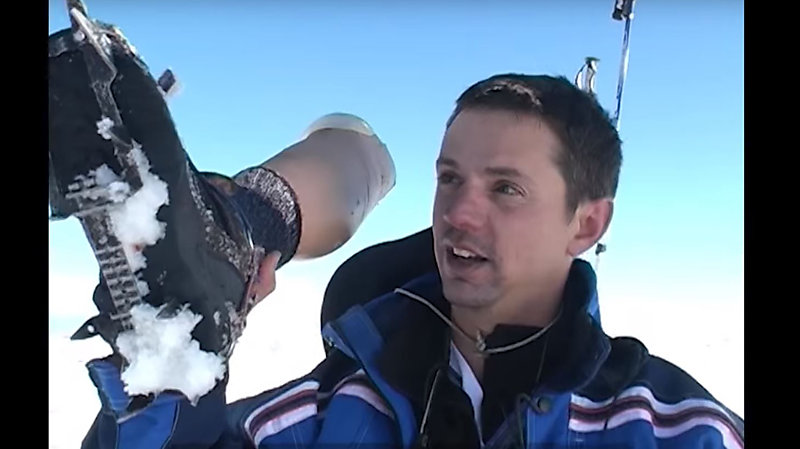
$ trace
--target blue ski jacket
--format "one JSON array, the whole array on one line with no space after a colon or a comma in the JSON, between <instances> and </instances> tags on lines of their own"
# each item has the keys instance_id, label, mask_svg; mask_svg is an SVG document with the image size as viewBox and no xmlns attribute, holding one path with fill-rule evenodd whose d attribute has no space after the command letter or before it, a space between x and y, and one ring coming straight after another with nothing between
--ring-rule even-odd
<instances>
[{"instance_id":1,"label":"blue ski jacket","mask_svg":"<svg viewBox=\"0 0 800 449\"><path fill-rule=\"evenodd\" d=\"M118 369L104 359L88 362L89 375L99 391L102 407L83 443L83 448L334 448L343 447L388 448L434 447L539 448L735 449L744 447L744 422L684 371L662 359L649 354L643 344L632 338L610 338L601 330L594 273L588 263L578 260L573 264L564 293L565 319L548 331L551 346L535 366L542 379L531 384L527 371L504 368L499 378L514 378L507 383L530 385L530 389L512 393L498 425L480 440L471 404L460 387L461 376L444 358L444 342L450 339L449 329L425 306L405 295L406 290L429 300L444 313L449 313L437 273L425 275L362 306L355 306L323 330L324 338L335 348L311 373L273 390L228 404L223 381L194 406L178 394L163 394L144 409L129 417L123 413L130 399L124 391ZM521 366L528 362L516 359L513 366ZM531 358L523 352L512 356ZM484 375L490 376L489 361Z\"/></svg>"}]
</instances>

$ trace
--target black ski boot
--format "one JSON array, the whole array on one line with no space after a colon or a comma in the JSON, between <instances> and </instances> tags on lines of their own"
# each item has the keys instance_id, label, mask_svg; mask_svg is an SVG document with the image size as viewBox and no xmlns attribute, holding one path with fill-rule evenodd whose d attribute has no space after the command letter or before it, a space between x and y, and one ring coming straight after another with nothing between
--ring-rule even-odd
<instances>
[{"instance_id":1,"label":"black ski boot","mask_svg":"<svg viewBox=\"0 0 800 449\"><path fill-rule=\"evenodd\" d=\"M275 250L254 244L246 217L232 197L214 185L225 184L226 178L217 176L213 184L197 172L183 148L164 99L164 92L117 28L87 18L82 2L68 1L72 26L49 36L49 132L50 202L52 217L58 219L74 216L80 220L100 267L101 279L93 297L100 313L85 323L72 337L77 340L100 334L118 354L117 335L132 329L131 309L143 303L162 308L161 314L168 317L187 305L193 313L203 317L191 333L202 349L228 359L254 301L245 296L265 252ZM231 180L227 189L244 195Z\"/></svg>"}]
</instances>

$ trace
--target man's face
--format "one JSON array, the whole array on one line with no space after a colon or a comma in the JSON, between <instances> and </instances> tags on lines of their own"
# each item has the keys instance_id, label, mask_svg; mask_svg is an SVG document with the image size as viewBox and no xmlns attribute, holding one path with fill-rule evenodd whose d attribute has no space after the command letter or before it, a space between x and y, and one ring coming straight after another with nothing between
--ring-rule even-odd
<instances>
[{"instance_id":1,"label":"man's face","mask_svg":"<svg viewBox=\"0 0 800 449\"><path fill-rule=\"evenodd\" d=\"M504 111L467 109L459 114L446 132L437 164L437 185L433 213L433 229L435 254L442 280L444 295L453 305L472 308L525 300L532 292L553 289L542 285L562 281L572 259L567 248L576 228L568 218L566 208L566 184L554 162L561 145L558 138L545 123L537 118Z\"/></svg>"}]
</instances>

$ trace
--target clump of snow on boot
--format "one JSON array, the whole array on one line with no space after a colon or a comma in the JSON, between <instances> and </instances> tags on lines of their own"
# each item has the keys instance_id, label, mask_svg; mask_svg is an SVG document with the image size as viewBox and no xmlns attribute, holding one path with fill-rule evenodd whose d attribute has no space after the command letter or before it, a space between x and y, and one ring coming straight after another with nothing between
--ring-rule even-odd
<instances>
[{"instance_id":1,"label":"clump of snow on boot","mask_svg":"<svg viewBox=\"0 0 800 449\"><path fill-rule=\"evenodd\" d=\"M172 318L158 318L157 314L164 307L156 308L144 303L131 309L131 316L134 329L120 334L117 339L117 344L121 354L131 363L123 372L121 377L129 395L157 393L167 390L176 390L182 392L194 404L205 394L215 386L216 382L224 377L225 366L221 358L212 353L202 351L197 341L191 339L191 331L203 317L195 314L185 307Z\"/></svg>"},{"instance_id":2,"label":"clump of snow on boot","mask_svg":"<svg viewBox=\"0 0 800 449\"><path fill-rule=\"evenodd\" d=\"M149 162L139 147L135 146L131 153L138 166L139 172L142 182L142 187L118 207L111 210L110 215L115 235L123 246L127 258L133 270L137 271L146 267L146 262L140 250L145 246L154 244L164 236L166 224L157 221L156 214L159 208L163 205L168 204L168 195L167 184L150 172Z\"/></svg>"},{"instance_id":3,"label":"clump of snow on boot","mask_svg":"<svg viewBox=\"0 0 800 449\"><path fill-rule=\"evenodd\" d=\"M148 295L150 291L149 288L148 284L144 281L138 278L137 283L137 288L141 295L144 296Z\"/></svg>"},{"instance_id":4,"label":"clump of snow on boot","mask_svg":"<svg viewBox=\"0 0 800 449\"><path fill-rule=\"evenodd\" d=\"M114 202L117 203L123 202L128 196L130 191L130 186L119 178L105 163L94 172L97 185L107 188L109 198Z\"/></svg>"},{"instance_id":5,"label":"clump of snow on boot","mask_svg":"<svg viewBox=\"0 0 800 449\"><path fill-rule=\"evenodd\" d=\"M111 135L110 130L113 126L113 121L109 117L103 116L101 120L96 123L98 132L104 139L109 140L111 139Z\"/></svg>"}]
</instances>

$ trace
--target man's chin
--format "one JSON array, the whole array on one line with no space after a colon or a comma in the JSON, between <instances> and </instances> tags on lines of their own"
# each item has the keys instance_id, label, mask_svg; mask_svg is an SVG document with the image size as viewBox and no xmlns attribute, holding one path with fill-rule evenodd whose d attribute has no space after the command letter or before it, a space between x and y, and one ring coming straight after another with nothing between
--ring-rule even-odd
<instances>
[{"instance_id":1,"label":"man's chin","mask_svg":"<svg viewBox=\"0 0 800 449\"><path fill-rule=\"evenodd\" d=\"M453 306L467 308L480 308L492 305L495 301L495 295L491 294L488 289L479 287L469 283L457 280L444 280L443 278L442 283L443 294L446 300Z\"/></svg>"}]
</instances>

